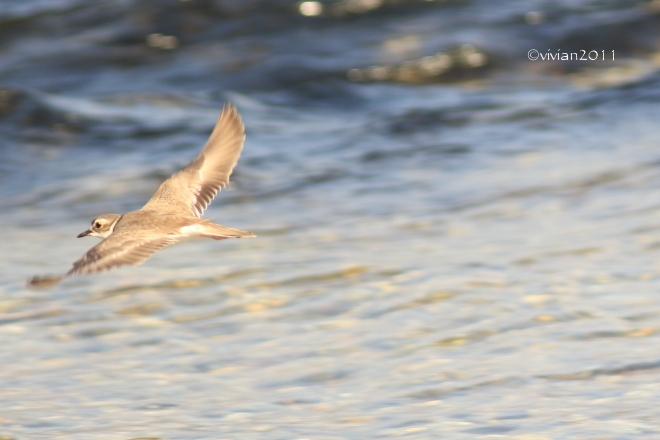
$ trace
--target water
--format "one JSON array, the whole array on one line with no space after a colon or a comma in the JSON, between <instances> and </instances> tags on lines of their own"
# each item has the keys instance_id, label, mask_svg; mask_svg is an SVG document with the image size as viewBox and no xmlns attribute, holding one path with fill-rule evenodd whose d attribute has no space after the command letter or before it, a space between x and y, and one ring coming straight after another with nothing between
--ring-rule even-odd
<instances>
[{"instance_id":1,"label":"water","mask_svg":"<svg viewBox=\"0 0 660 440\"><path fill-rule=\"evenodd\" d=\"M303 17L296 2L114 1L29 1L0 3L0 207L0 361L0 439L224 439L651 438L659 434L658 376L660 204L659 100L657 2L608 1L522 2L324 2L321 16ZM247 141L231 187L218 194L206 217L259 235L256 240L190 241L159 252L143 265L96 276L72 278L50 290L27 290L24 283L30 275L65 272L95 241L75 238L97 214L139 209L163 180L198 153L226 100L236 103L247 127ZM616 60L587 62L528 61L527 50L615 50ZM452 68L436 67L450 58Z\"/></svg>"}]
</instances>

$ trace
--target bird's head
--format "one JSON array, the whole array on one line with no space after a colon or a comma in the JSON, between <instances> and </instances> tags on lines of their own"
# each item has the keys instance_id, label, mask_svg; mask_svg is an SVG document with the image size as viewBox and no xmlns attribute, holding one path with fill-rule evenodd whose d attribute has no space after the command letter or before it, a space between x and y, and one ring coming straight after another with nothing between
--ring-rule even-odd
<instances>
[{"instance_id":1,"label":"bird's head","mask_svg":"<svg viewBox=\"0 0 660 440\"><path fill-rule=\"evenodd\" d=\"M105 238L113 232L116 224L119 219L120 219L121 215L115 214L104 214L94 219L91 223L91 228L83 232L77 236L79 238L87 236L94 236L102 238Z\"/></svg>"}]
</instances>

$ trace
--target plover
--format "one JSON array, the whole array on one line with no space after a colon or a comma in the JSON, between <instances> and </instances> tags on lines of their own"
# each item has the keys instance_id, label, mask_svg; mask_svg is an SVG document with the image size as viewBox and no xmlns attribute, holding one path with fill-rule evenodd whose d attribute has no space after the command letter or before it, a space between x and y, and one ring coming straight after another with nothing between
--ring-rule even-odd
<instances>
[{"instance_id":1,"label":"plover","mask_svg":"<svg viewBox=\"0 0 660 440\"><path fill-rule=\"evenodd\" d=\"M58 283L63 277L105 271L120 266L141 264L157 251L188 237L205 237L216 239L256 237L252 233L220 225L200 217L220 189L225 187L241 153L245 138L244 129L240 116L234 106L226 104L210 137L201 151L189 164L162 183L154 195L141 209L123 214L106 214L99 216L92 221L91 228L79 234L78 238L88 236L100 237L104 239L81 257L65 275L57 276L33 277L27 282L33 286L46 286Z\"/></svg>"}]
</instances>

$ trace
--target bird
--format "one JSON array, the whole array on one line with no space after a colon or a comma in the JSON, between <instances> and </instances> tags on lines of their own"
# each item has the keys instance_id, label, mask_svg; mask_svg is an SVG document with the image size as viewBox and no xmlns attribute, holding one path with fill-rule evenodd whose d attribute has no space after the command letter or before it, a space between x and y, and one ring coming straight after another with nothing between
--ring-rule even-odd
<instances>
[{"instance_id":1,"label":"bird","mask_svg":"<svg viewBox=\"0 0 660 440\"><path fill-rule=\"evenodd\" d=\"M162 183L150 200L141 209L123 214L103 214L92 220L91 227L76 237L100 237L102 241L87 251L81 258L74 262L72 268L63 276L35 276L28 280L28 286L39 287L51 286L61 281L64 277L102 272L126 265L138 265L144 262L155 252L190 237L201 237L219 240L231 238L251 238L257 236L249 232L220 225L201 217L219 190L225 188L242 151L245 138L244 126L236 107L228 103L224 107L208 140L198 155L188 164Z\"/></svg>"}]
</instances>

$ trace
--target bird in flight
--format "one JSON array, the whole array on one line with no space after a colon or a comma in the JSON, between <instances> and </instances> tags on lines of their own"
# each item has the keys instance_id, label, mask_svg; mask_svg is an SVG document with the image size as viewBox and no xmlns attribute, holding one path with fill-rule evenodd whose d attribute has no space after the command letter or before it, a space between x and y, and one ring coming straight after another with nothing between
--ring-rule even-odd
<instances>
[{"instance_id":1,"label":"bird in flight","mask_svg":"<svg viewBox=\"0 0 660 440\"><path fill-rule=\"evenodd\" d=\"M162 183L154 195L141 209L123 214L106 214L99 216L92 221L91 228L79 234L78 238L88 236L98 237L103 240L82 256L64 276L36 276L27 281L30 286L41 287L56 284L66 276L89 274L109 270L120 266L141 264L157 251L188 237L204 237L220 240L230 238L256 237L252 233L223 226L200 217L218 192L225 187L242 151L245 135L241 118L234 106L226 104L208 140L200 153L189 164Z\"/></svg>"}]
</instances>

